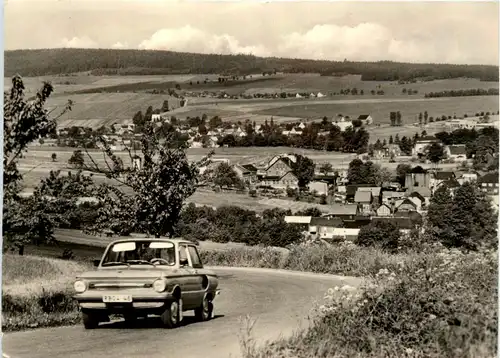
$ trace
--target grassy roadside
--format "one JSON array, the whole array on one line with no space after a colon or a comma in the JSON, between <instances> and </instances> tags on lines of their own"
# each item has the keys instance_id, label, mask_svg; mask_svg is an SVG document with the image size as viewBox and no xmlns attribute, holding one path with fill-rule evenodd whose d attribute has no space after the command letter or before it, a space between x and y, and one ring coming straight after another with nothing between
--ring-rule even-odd
<instances>
[{"instance_id":1,"label":"grassy roadside","mask_svg":"<svg viewBox=\"0 0 500 358\"><path fill-rule=\"evenodd\" d=\"M361 291L351 291L349 287L331 288L326 294L324 303L318 307L310 329L294 336L262 347L251 345L251 331L242 342L242 352L245 358L283 357L433 357L494 357L497 351L497 267L498 261L497 252L487 252L463 254L458 251L437 248L421 252L389 254L376 249L346 245L325 247L311 246L297 246L287 252L261 247L236 247L226 250L201 250L204 262L208 266L229 266L275 268L371 278L370 284ZM4 255L2 329L6 331L78 322L77 310L70 298L71 281L78 272L88 269L85 263L27 256ZM43 281L36 282L40 276L44 277Z\"/></svg>"},{"instance_id":2,"label":"grassy roadside","mask_svg":"<svg viewBox=\"0 0 500 358\"><path fill-rule=\"evenodd\" d=\"M21 329L71 324L79 321L77 306L71 297L72 282L77 274L86 270L91 266L82 263L35 256L20 256L9 254L4 254L2 264L2 331L16 331Z\"/></svg>"},{"instance_id":3,"label":"grassy roadside","mask_svg":"<svg viewBox=\"0 0 500 358\"><path fill-rule=\"evenodd\" d=\"M283 339L261 347L256 346L250 332L246 332L240 341L243 358L292 357L310 358L317 357L371 357L375 358L390 357L471 357L497 357L498 299L497 280L498 252L491 252L463 254L457 251L437 250L428 254L408 255L407 259L388 269L381 269L374 275L369 285L359 292L353 291L348 287L329 289L325 296L324 304L319 307L310 329L298 333L291 338Z\"/></svg>"}]
</instances>

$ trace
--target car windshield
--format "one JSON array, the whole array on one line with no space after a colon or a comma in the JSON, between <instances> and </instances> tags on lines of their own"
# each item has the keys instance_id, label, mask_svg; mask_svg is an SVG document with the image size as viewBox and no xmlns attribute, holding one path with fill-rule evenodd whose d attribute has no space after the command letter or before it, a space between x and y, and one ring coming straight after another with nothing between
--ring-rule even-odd
<instances>
[{"instance_id":1,"label":"car windshield","mask_svg":"<svg viewBox=\"0 0 500 358\"><path fill-rule=\"evenodd\" d=\"M171 266L175 265L175 247L173 243L169 241L160 241L133 241L119 242L112 245L107 252L102 262L102 266L115 266L124 265L128 266L133 265L150 265L154 266L159 265L166 265Z\"/></svg>"}]
</instances>

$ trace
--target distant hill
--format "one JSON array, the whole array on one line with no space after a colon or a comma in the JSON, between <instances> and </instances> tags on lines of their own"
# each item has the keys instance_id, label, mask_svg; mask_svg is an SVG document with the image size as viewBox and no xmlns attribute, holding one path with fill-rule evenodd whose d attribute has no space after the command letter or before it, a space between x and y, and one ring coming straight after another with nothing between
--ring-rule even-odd
<instances>
[{"instance_id":1,"label":"distant hill","mask_svg":"<svg viewBox=\"0 0 500 358\"><path fill-rule=\"evenodd\" d=\"M362 80L393 81L411 81L417 79L445 79L466 77L479 79L485 81L499 81L499 66L476 65L426 64L399 63L387 61L375 62L325 61L279 58L263 58L250 55L223 55L186 53L166 51L99 49L41 49L39 50L21 50L5 51L5 76L9 77L17 73L28 77L64 74L89 71L94 75L158 75L195 73L229 75L241 75L275 71L291 73L305 72L336 76L344 74L356 74L361 75Z\"/></svg>"}]
</instances>

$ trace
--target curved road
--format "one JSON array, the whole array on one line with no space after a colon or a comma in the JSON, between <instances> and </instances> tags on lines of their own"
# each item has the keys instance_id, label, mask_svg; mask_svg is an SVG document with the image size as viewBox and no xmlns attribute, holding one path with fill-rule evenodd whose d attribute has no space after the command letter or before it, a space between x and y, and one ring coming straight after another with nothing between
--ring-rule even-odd
<instances>
[{"instance_id":1,"label":"curved road","mask_svg":"<svg viewBox=\"0 0 500 358\"><path fill-rule=\"evenodd\" d=\"M14 358L76 357L80 358L146 357L211 357L215 358L240 356L239 335L243 326L241 319L247 315L256 320L252 335L256 338L258 343L279 338L280 335L289 335L300 326L305 327L308 315L315 302L320 301L328 288L343 284L360 285L361 279L279 270L242 268L212 267L220 276L221 295L215 299L214 319L204 323L193 322L192 313L187 311L184 326L171 330L160 328L158 320L152 319L138 323L137 327L127 329L121 321L101 325L98 329L86 331L81 325L65 327L49 328L4 334L2 348L4 356Z\"/></svg>"}]
</instances>

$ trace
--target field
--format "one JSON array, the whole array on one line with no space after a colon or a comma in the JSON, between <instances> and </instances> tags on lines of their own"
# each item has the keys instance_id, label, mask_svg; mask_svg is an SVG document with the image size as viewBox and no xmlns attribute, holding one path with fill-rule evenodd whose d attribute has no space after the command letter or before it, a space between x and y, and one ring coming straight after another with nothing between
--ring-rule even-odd
<instances>
[{"instance_id":1,"label":"field","mask_svg":"<svg viewBox=\"0 0 500 358\"><path fill-rule=\"evenodd\" d=\"M246 80L223 83L218 83L215 75L123 76L94 76L86 74L78 74L74 76L49 76L24 79L28 94L33 94L45 79L53 82L55 89L55 93L48 103L49 107L63 107L69 98L74 102L73 109L59 121L59 126L81 125L96 128L102 125L130 122L134 114L140 110L145 111L149 105L159 109L166 98L175 109L169 113L183 119L187 117L202 116L205 112L209 117L218 115L224 120L235 122L248 120L261 123L273 116L275 121L296 121L302 119L318 119L325 116L332 118L339 114L355 117L361 114L371 114L376 124L388 123L389 111L401 111L404 123L415 122L418 113L426 111L432 116L472 114L483 111L497 112L499 105L498 97L491 96L429 99L422 98L425 93L445 90L479 88L498 88L498 83L468 79L439 80L400 85L396 82L361 81L360 76L352 75L341 77L321 76L317 74L280 74L264 77L256 74ZM179 101L166 95L148 94L145 90L174 88L176 83L180 84L182 89L190 91L216 91L223 90L231 94L240 94L294 92L321 93L329 95L325 98L307 99L276 99L222 100L211 98L189 98L187 107L179 108ZM347 88L356 88L365 92L363 96L341 95L331 95ZM417 90L418 94L409 96L402 93L403 88ZM370 90L384 89L385 95L371 95ZM6 77L5 89L10 88L10 83ZM202 84L205 78L209 79L208 84Z\"/></svg>"}]
</instances>

